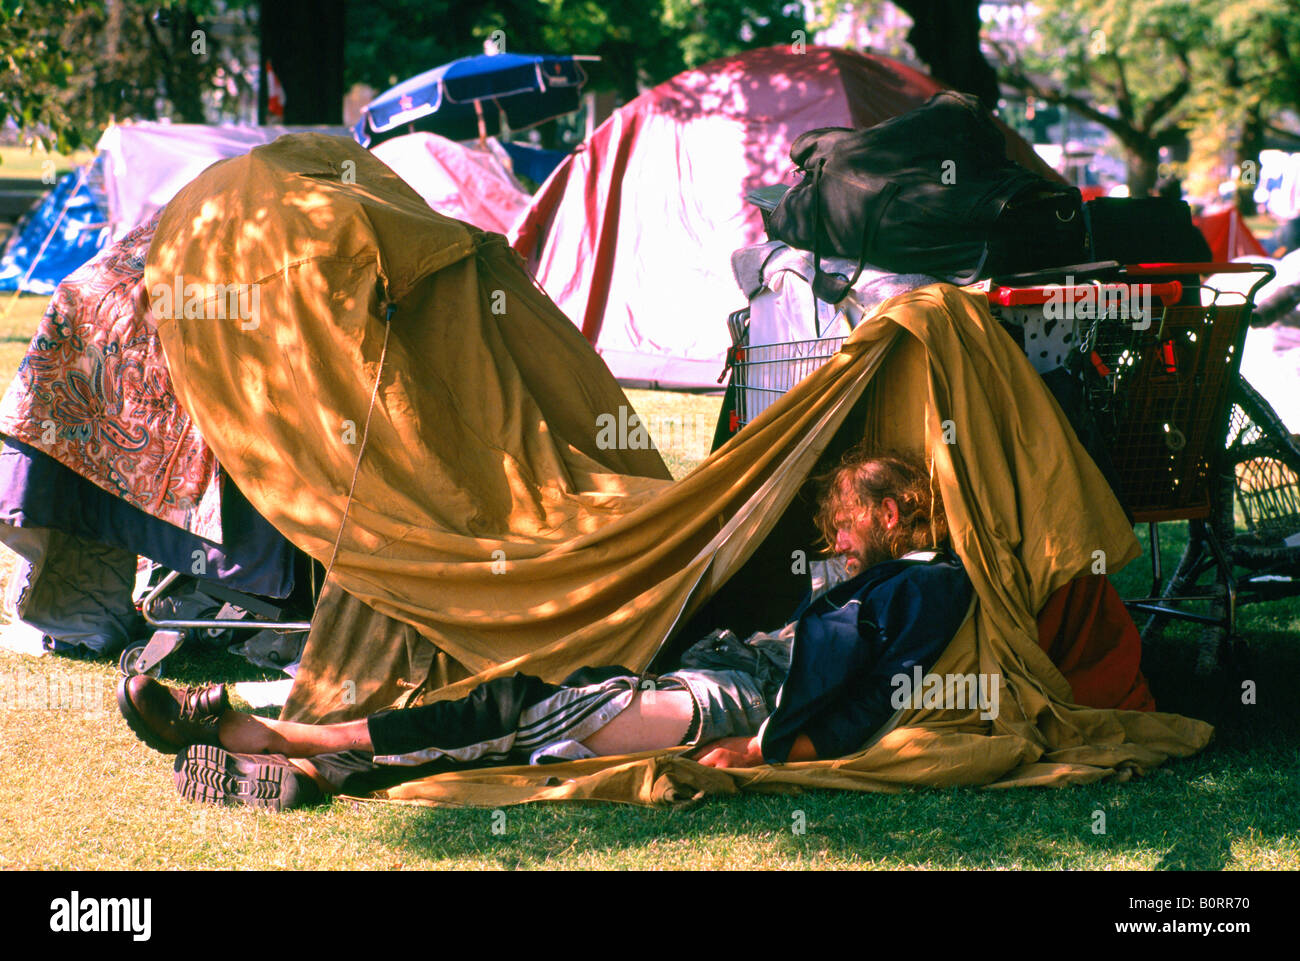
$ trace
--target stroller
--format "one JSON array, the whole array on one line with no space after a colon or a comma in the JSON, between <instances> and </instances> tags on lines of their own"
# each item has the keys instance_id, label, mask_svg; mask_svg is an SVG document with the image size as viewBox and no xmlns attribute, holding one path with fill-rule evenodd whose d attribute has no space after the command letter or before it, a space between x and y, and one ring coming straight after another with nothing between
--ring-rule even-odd
<instances>
[{"instance_id":1,"label":"stroller","mask_svg":"<svg viewBox=\"0 0 1300 961\"><path fill-rule=\"evenodd\" d=\"M8 600L11 611L44 633L44 648L66 654L118 655L121 672L160 675L163 660L189 642L227 645L237 638L249 638L242 653L267 668L284 668L297 659L322 581L320 566L295 549L251 507L228 477L221 476L223 542L218 545L153 517L94 484L41 451L9 438L0 460L0 512L9 522L0 526L0 537L25 560L11 580Z\"/></svg>"}]
</instances>

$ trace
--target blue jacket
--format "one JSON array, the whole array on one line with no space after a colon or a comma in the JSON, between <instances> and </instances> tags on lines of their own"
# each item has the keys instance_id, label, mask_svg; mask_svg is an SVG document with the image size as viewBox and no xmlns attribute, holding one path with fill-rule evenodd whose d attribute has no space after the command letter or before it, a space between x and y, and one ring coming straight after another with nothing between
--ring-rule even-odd
<instances>
[{"instance_id":1,"label":"blue jacket","mask_svg":"<svg viewBox=\"0 0 1300 961\"><path fill-rule=\"evenodd\" d=\"M793 617L797 623L788 673L777 697L775 708L759 733L764 760L770 763L784 762L800 732L808 735L820 758L836 758L857 752L893 714L894 675L911 675L915 664L926 672L940 656L966 617L974 589L954 553L941 550L928 559L924 556L883 562L818 596L805 599Z\"/></svg>"}]
</instances>

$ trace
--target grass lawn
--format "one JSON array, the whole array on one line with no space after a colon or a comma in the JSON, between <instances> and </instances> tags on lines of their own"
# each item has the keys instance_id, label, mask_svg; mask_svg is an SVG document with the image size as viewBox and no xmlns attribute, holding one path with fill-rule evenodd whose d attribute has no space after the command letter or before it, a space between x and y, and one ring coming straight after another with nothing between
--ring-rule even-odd
<instances>
[{"instance_id":1,"label":"grass lawn","mask_svg":"<svg viewBox=\"0 0 1300 961\"><path fill-rule=\"evenodd\" d=\"M55 176L60 177L78 165L89 162L94 156L93 150L78 151L71 155L35 151L23 146L0 147L0 178L21 178L39 181L48 170L46 163L52 160Z\"/></svg>"},{"instance_id":2,"label":"grass lawn","mask_svg":"<svg viewBox=\"0 0 1300 961\"><path fill-rule=\"evenodd\" d=\"M888 795L830 792L711 800L687 810L665 811L610 805L531 805L505 809L505 833L493 833L492 812L337 801L324 808L275 815L186 804L171 787L171 760L141 745L118 716L112 692L117 673L113 664L20 656L0 650L0 682L41 677L55 690L79 695L71 709L58 697L53 709L0 710L0 868L138 869L261 868L379 869L390 868L775 868L1300 869L1300 701L1289 689L1300 670L1300 603L1291 601L1245 610L1240 625L1252 651L1248 667L1205 679L1194 674L1194 631L1176 625L1146 651L1144 665L1160 706L1216 723L1217 737L1201 756L1167 765L1129 783L1012 791L924 790ZM721 398L631 390L629 395L678 477L706 455ZM272 676L226 653L189 647L168 660L169 679L180 682L268 679ZM4 381L16 365L45 303L28 297L0 328ZM1125 595L1143 591L1146 571L1141 560L1115 578ZM1171 570L1186 535L1179 525L1165 525L1165 569ZM1240 704L1242 678L1258 682L1258 704ZM1106 834L1093 834L1096 810L1106 813ZM12 555L0 561L0 581L7 580ZM791 830L801 812L806 834Z\"/></svg>"}]
</instances>

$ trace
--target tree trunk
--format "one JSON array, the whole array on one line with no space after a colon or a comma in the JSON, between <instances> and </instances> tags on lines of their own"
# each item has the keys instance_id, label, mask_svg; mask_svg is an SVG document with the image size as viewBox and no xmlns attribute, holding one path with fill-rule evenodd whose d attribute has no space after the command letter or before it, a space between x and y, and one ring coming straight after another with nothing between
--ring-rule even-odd
<instances>
[{"instance_id":1,"label":"tree trunk","mask_svg":"<svg viewBox=\"0 0 1300 961\"><path fill-rule=\"evenodd\" d=\"M205 120L200 79L203 74L195 68L197 56L192 49L194 31L199 30L201 25L195 16L188 11L180 10L173 15L169 32L163 35L171 40L171 57L165 77L166 92L173 109L173 116L181 122L203 124ZM215 51L210 47L207 57L216 57ZM214 38L208 37L207 42L212 43Z\"/></svg>"},{"instance_id":2,"label":"tree trunk","mask_svg":"<svg viewBox=\"0 0 1300 961\"><path fill-rule=\"evenodd\" d=\"M345 29L345 6L343 0L263 0L260 6L260 20L262 68L259 95L259 123L266 123L267 88L265 67L269 60L284 92L284 124L289 125L338 125L342 123L344 89L343 64Z\"/></svg>"},{"instance_id":3,"label":"tree trunk","mask_svg":"<svg viewBox=\"0 0 1300 961\"><path fill-rule=\"evenodd\" d=\"M988 109L995 109L999 98L997 75L985 58L980 48L979 0L895 0L896 4L912 18L914 24L906 37L921 60L928 65L934 78L960 91L975 94Z\"/></svg>"},{"instance_id":4,"label":"tree trunk","mask_svg":"<svg viewBox=\"0 0 1300 961\"><path fill-rule=\"evenodd\" d=\"M1256 214L1258 209L1253 195L1259 183L1260 169L1259 155L1264 145L1264 134L1260 108L1256 105L1248 111L1244 122L1236 158L1241 174L1237 184L1237 204L1242 215L1249 216Z\"/></svg>"},{"instance_id":5,"label":"tree trunk","mask_svg":"<svg viewBox=\"0 0 1300 961\"><path fill-rule=\"evenodd\" d=\"M1148 149L1137 150L1131 147L1127 148L1125 156L1126 168L1126 178L1131 197L1146 197L1152 195L1157 181L1159 161L1157 148L1153 145Z\"/></svg>"}]
</instances>

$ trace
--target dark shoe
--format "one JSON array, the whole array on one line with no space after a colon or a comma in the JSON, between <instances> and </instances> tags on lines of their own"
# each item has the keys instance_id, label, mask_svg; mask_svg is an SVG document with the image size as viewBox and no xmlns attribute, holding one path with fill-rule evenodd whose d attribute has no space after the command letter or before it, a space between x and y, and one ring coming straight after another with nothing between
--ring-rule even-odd
<instances>
[{"instance_id":1,"label":"dark shoe","mask_svg":"<svg viewBox=\"0 0 1300 961\"><path fill-rule=\"evenodd\" d=\"M277 811L319 803L325 799L325 794L308 775L294 765L283 755L259 755L234 753L212 745L192 745L177 757L174 769L177 789L187 800L228 805L244 804L256 808Z\"/></svg>"},{"instance_id":2,"label":"dark shoe","mask_svg":"<svg viewBox=\"0 0 1300 961\"><path fill-rule=\"evenodd\" d=\"M163 753L173 754L192 744L218 745L218 722L229 706L225 685L210 685L200 688L173 689L146 675L135 675L120 680L116 691L119 709L134 733L149 746Z\"/></svg>"}]
</instances>

